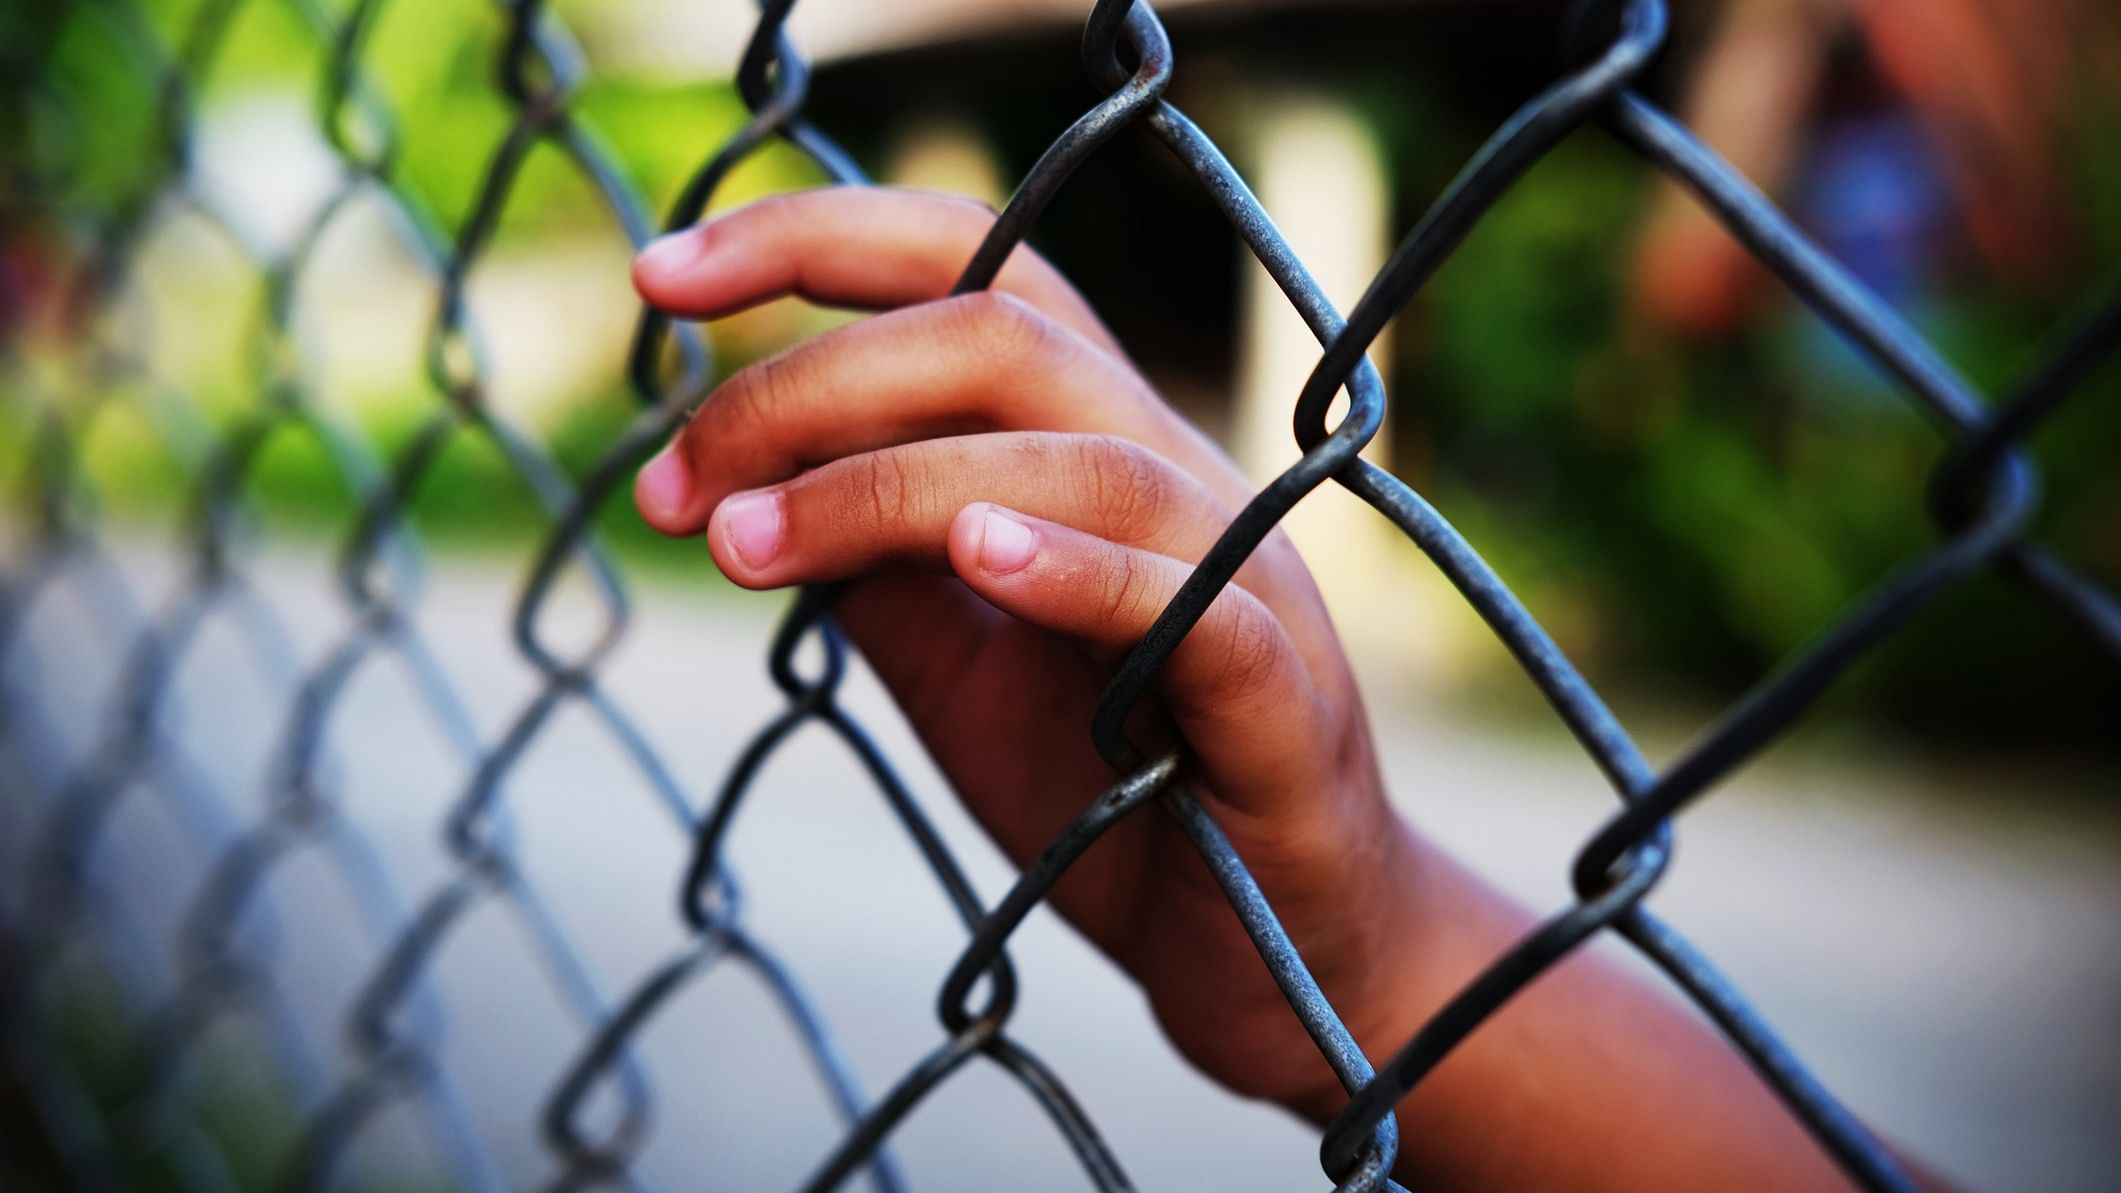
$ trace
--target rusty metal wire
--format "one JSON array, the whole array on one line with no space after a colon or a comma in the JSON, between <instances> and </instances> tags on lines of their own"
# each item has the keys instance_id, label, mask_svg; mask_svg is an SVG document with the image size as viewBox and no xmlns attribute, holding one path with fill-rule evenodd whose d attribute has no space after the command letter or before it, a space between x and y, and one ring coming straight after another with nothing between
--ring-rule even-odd
<instances>
[{"instance_id":1,"label":"rusty metal wire","mask_svg":"<svg viewBox=\"0 0 2121 1193\"><path fill-rule=\"evenodd\" d=\"M427 975L475 908L501 904L583 1034L540 1123L556 1188L637 1184L651 1098L638 1034L688 983L724 965L751 969L783 1010L844 1130L804 1187L903 1187L887 1144L912 1108L975 1059L996 1065L1031 1094L1101 1190L1132 1185L1060 1078L1007 1033L1018 990L1006 946L1023 919L1100 834L1130 815L1173 815L1206 862L1289 1004L1351 1096L1320 1146L1325 1176L1342 1191L1393 1187L1394 1106L1468 1034L1548 967L1605 931L1638 948L1714 1021L1844 1170L1866 1189L1910 1189L1909 1178L1704 959L1642 903L1671 863L1674 817L1760 750L1895 627L1977 569L1996 568L2121 660L2121 603L2025 535L2036 475L2018 445L2121 340L2121 294L2066 332L2018 387L1992 404L1741 177L1632 86L1666 32L1660 0L1581 5L1570 35L1582 65L1521 106L1436 199L1345 319L1332 307L1212 139L1163 97L1174 54L1155 12L1139 0L1097 0L1086 19L1080 64L1105 97L1053 140L961 275L958 292L984 287L1075 169L1117 133L1141 124L1194 176L1318 337L1323 354L1293 406L1301 459L1243 509L1109 683L1092 732L1120 779L1086 808L990 909L879 748L837 701L847 652L819 590L798 597L770 646L769 669L785 699L706 800L693 798L601 678L629 620L624 577L593 531L594 516L705 394L713 364L701 330L644 311L625 370L639 413L577 481L489 401L490 372L464 292L535 148L554 149L638 246L652 229L621 164L571 108L584 68L566 31L537 0L503 0L497 82L511 113L462 224L443 230L398 173L398 123L369 75L367 35L386 0L203 0L174 42L157 35L137 0L86 0L6 17L9 111L63 122L65 101L35 67L67 19L94 19L160 95L155 147L130 201L111 211L49 211L87 251L64 288L79 358L63 379L9 361L31 427L18 542L0 588L0 741L34 821L0 911L10 960L4 998L6 1049L75 1185L124 1186L119 1156L150 1157L186 1188L234 1188L249 1182L187 1104L184 1075L204 1034L229 1017L254 1024L305 1116L274 1162L280 1188L317 1188L342 1180L363 1135L391 1107L414 1108L453 1184L499 1187L491 1143L477 1137L438 1045L444 1022ZM1357 455L1380 428L1386 392L1365 350L1489 209L1546 151L1587 123L1599 125L1651 167L1681 182L1799 297L1867 356L1950 440L1929 500L1939 537L1741 699L1672 763L1656 768L1522 603L1423 496ZM1212 817L1177 779L1178 756L1144 758L1122 733L1128 712L1215 595L1294 504L1329 480L1366 501L1418 545L1485 620L1617 790L1621 805L1576 857L1575 899L1501 956L1373 1072ZM963 921L968 941L941 987L935 1048L874 1100L860 1091L792 974L746 926L721 846L768 759L811 722L835 735L864 769ZM568 706L597 723L693 848L677 888L687 944L610 1001L513 850L508 788L531 746ZM547 513L513 620L514 646L540 682L495 740L484 741L417 624L419 551L405 511L444 449L461 436L492 446ZM436 401L419 433L383 460L309 391L292 328L297 292L323 234L351 201L380 198L435 290L426 365ZM321 67L316 122L338 158L338 185L287 249L260 249L197 187L188 163L195 95L241 4L288 4L312 36ZM399 891L339 801L333 715L357 673L395 664L461 755L466 780L442 811L449 876L428 891ZM136 349L153 310L129 289L146 227L174 204L214 226L262 279L248 407L218 431ZM246 483L268 439L311 436L356 501L334 568L341 635L317 660L298 664L277 611L245 571ZM324 860L363 910L378 958L353 1001L339 1067L289 1013L273 960L275 881L296 855ZM192 481L185 576L153 609L118 564L78 447L121 404L135 407ZM286 703L260 814L251 817L171 733L177 671L213 624L237 632ZM695 223L738 163L779 139L840 184L866 181L849 156L803 117L809 70L783 31L794 0L766 0L734 77L751 119L699 166L662 225ZM166 981L155 977L151 943L93 863L119 805L158 800L183 828L196 871ZM98 637L125 644L98 741L73 742L43 713L30 625L53 599L78 600ZM84 963L128 1001L125 1079L115 1110L48 1030ZM591 644L570 654L546 630L553 592L566 573L589 579L604 618ZM9 194L28 210L48 203L75 162L10 160ZM1324 422L1339 393L1349 401L1337 427ZM617 1118L587 1108L614 1093Z\"/></svg>"}]
</instances>

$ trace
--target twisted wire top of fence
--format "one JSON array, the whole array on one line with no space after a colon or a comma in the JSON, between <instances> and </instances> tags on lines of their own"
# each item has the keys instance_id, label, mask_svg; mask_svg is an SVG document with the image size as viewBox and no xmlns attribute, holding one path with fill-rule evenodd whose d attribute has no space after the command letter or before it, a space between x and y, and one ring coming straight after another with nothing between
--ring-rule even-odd
<instances>
[{"instance_id":1,"label":"twisted wire top of fence","mask_svg":"<svg viewBox=\"0 0 2121 1193\"><path fill-rule=\"evenodd\" d=\"M460 223L444 229L400 175L401 126L372 78L368 36L387 0L289 0L318 53L317 127L336 157L336 184L285 246L249 241L189 169L197 92L243 0L202 0L172 42L136 0L11 9L4 67L16 140L9 191L81 248L60 284L72 349L63 371L10 360L33 423L24 511L33 532L10 561L0 611L0 656L10 660L0 726L36 797L33 847L5 917L23 960L7 977L10 1050L73 1179L88 1188L124 1183L120 1155L147 1153L190 1187L238 1184L243 1160L191 1118L178 1077L210 1023L231 1012L258 1014L304 1099L300 1129L270 1161L280 1185L307 1189L334 1180L386 1109L415 1106L455 1180L474 1188L501 1182L438 1046L442 1012L423 978L474 907L503 903L583 1032L573 1065L554 1079L541 1126L560 1186L632 1182L652 1100L638 1035L685 985L719 965L754 970L785 1014L845 1129L807 1185L902 1187L888 1144L910 1110L969 1063L991 1063L1018 1081L1067 1141L1095 1188L1130 1188L1122 1166L1056 1073L1009 1034L1018 988L1007 950L1013 932L1100 834L1130 816L1172 816L1205 860L1287 1002L1350 1095L1320 1144L1324 1175L1342 1191L1394 1187L1395 1105L1473 1030L1557 961L1608 931L1643 953L1713 1020L1849 1176L1868 1189L1910 1189L1908 1177L1702 957L1643 904L1670 864L1676 815L1753 757L1896 627L1976 571L1995 568L2121 661L2121 603L2025 534L2037 480L2020 443L2121 339L2121 300L2111 299L2064 335L2019 385L1992 402L1634 83L1666 35L1660 0L1580 5L1569 38L1577 65L1516 110L1427 209L1346 317L1333 308L1214 141L1165 98L1175 52L1152 7L1140 0L1097 0L1082 27L1081 66L1102 96L1039 157L958 279L957 292L985 288L1075 170L1113 137L1140 126L1190 171L1323 346L1291 410L1302 458L1245 506L1111 679L1090 732L1118 777L992 905L980 897L894 768L836 698L847 658L822 589L799 595L770 647L770 674L785 698L706 800L666 765L603 677L629 616L624 576L596 533L595 515L702 398L715 370L701 328L644 312L624 368L640 411L577 480L491 401L491 369L466 292L535 148L556 149L637 246L655 231L621 164L572 106L586 69L566 30L540 0L507 0L497 83L510 115ZM1386 412L1385 383L1364 355L1381 330L1542 155L1583 125L1598 125L1650 167L1681 182L1772 272L1927 414L1950 443L1927 499L1939 536L1744 696L1670 764L1654 766L1554 641L1448 520L1406 484L1360 457ZM1619 805L1576 856L1575 898L1499 957L1377 1068L1364 1057L1216 821L1180 780L1180 754L1147 757L1127 739L1127 715L1212 600L1292 506L1329 481L1354 493L1413 541L1484 619L1616 789ZM860 1089L797 982L746 921L721 845L767 759L802 725L821 724L855 755L965 924L966 945L942 985L936 1046L877 1098ZM690 943L609 1002L514 850L507 790L532 745L567 707L588 713L692 842L677 902ZM466 436L493 448L546 512L511 630L540 682L499 736L485 741L417 622L419 554L406 510L449 444ZM425 363L435 399L417 432L385 458L318 400L294 323L319 242L358 197L380 197L434 292ZM143 944L90 862L121 802L164 799L208 862L182 916L173 991L135 1009L123 1097L110 1104L47 1037L69 955L85 944L136 994ZM334 710L356 674L388 659L403 667L466 770L442 817L451 873L407 901L337 801L331 761ZM261 277L264 297L253 331L256 389L235 420L217 428L149 368L139 346L154 309L131 284L155 213L177 204L221 229ZM332 572L344 631L318 659L294 659L281 614L245 569L246 487L268 441L289 428L314 438L357 501ZM238 929L272 905L276 874L307 852L345 880L384 946L346 1021L348 1065L329 1065L288 1014L271 952ZM289 693L262 815L245 821L171 732L173 677L209 626L231 625ZM79 446L108 410L137 403L189 475L188 577L151 610L116 564ZM41 66L64 29L95 22L158 95L153 167L114 210L68 206L67 93ZM750 120L706 157L661 222L672 230L697 222L738 165L774 140L790 144L837 184L866 181L851 158L803 116L810 69L784 31L794 0L765 0L734 77ZM126 636L101 739L76 744L51 723L27 668L34 612L61 589L87 593L97 632ZM547 625L553 592L568 573L593 582L603 619L586 647L559 644ZM619 1114L601 1126L588 1107L614 1094Z\"/></svg>"}]
</instances>

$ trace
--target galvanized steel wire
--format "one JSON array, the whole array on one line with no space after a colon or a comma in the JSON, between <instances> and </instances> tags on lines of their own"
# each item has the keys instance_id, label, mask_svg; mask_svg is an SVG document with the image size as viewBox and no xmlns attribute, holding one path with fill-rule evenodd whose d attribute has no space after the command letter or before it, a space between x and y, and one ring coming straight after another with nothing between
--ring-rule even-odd
<instances>
[{"instance_id":1,"label":"galvanized steel wire","mask_svg":"<svg viewBox=\"0 0 2121 1193\"><path fill-rule=\"evenodd\" d=\"M2121 662L2121 602L2025 534L2038 479L2020 444L2121 340L2121 293L2093 308L2014 389L1990 401L1683 125L1633 88L1666 34L1659 0L1580 5L1570 37L1579 66L1523 105L1477 152L1401 242L1347 317L1334 309L1211 138L1164 98L1175 53L1152 7L1140 0L1097 0L1082 31L1081 66L1105 97L1052 141L962 272L956 291L984 288L1074 170L1111 138L1139 124L1190 171L1318 338L1322 356L1292 406L1301 460L1252 498L1113 677L1092 726L1095 744L1118 776L990 908L877 745L837 700L847 654L821 589L799 595L771 644L768 667L785 700L703 801L670 769L602 676L629 623L625 577L594 531L594 517L704 396L715 372L702 329L644 311L625 370L640 409L577 482L533 435L498 415L466 290L534 148L556 149L638 246L655 230L621 163L572 108L584 62L542 0L505 0L497 82L511 115L462 224L443 229L399 176L397 118L370 77L367 36L386 0L204 0L180 38L165 44L134 0L83 0L6 18L10 110L64 121L65 99L38 70L48 38L80 9L111 25L162 99L152 175L113 212L50 211L85 249L64 291L79 338L75 372L56 385L9 361L35 427L17 519L30 529L0 586L0 731L35 811L34 842L1 907L14 961L4 985L7 1056L79 1187L120 1186L119 1154L158 1156L187 1188L235 1188L230 1158L188 1111L180 1077L198 1040L223 1015L255 1016L306 1117L276 1163L281 1188L320 1188L343 1178L360 1138L387 1108L413 1106L455 1183L497 1188L500 1167L467 1118L457 1075L441 1059L429 969L473 908L501 903L581 1032L572 1065L554 1078L541 1125L556 1188L634 1184L651 1098L638 1036L679 991L719 966L752 970L782 1009L844 1131L805 1186L903 1188L888 1144L908 1112L970 1062L991 1063L1018 1081L1073 1150L1091 1187L1132 1188L1085 1106L1008 1031L1018 989L1006 945L1025 917L1100 834L1130 815L1174 816L1221 886L1291 1008L1351 1095L1320 1143L1325 1178L1343 1191L1393 1187L1394 1105L1471 1032L1548 967L1608 931L1642 952L1716 1023L1844 1171L1869 1190L1911 1189L1907 1175L1701 955L1643 904L1671 863L1676 815L1766 746L1894 628L1978 569L1998 570ZM1387 396L1366 349L1492 206L1552 147L1589 123L1686 187L1765 265L1932 420L1950 443L1928 498L1939 541L1902 565L1664 767L1655 766L1524 605L1425 498L1358 455L1380 428ZM1418 545L1488 624L1613 785L1620 805L1576 857L1575 899L1502 955L1373 1071L1211 815L1180 783L1177 754L1146 758L1124 735L1126 715L1219 590L1295 503L1328 481L1355 493ZM792 973L748 927L721 848L769 758L811 723L834 735L863 767L965 925L966 946L941 986L935 1047L879 1096L861 1090ZM688 944L617 993L603 990L513 851L508 790L530 747L564 707L588 713L693 844L676 889ZM540 681L497 740L480 740L456 683L418 629L419 550L406 510L445 447L460 436L489 443L542 504L547 518L512 620L515 647ZM426 362L435 402L419 432L385 459L309 392L291 330L299 287L331 222L356 195L381 196L435 291ZM195 95L242 3L292 5L322 64L316 124L338 158L338 185L287 249L249 245L188 169ZM130 1084L111 1113L48 1035L61 973L85 952L136 995L146 941L90 863L116 807L130 799L163 800L206 860L179 932L175 994L131 1007ZM219 430L155 375L137 346L150 311L124 299L146 229L174 204L219 227L266 283L253 333L257 392L241 417ZM400 666L470 776L441 818L452 873L431 890L397 890L334 793L333 716L356 673ZM356 503L333 566L344 629L321 658L298 661L277 610L245 569L246 481L267 438L289 427L315 437ZM288 1012L267 933L277 876L298 853L326 861L361 906L380 950L346 1025L347 1064L332 1067ZM287 697L263 817L246 824L169 728L174 674L211 622L232 626ZM136 403L191 477L187 578L150 609L118 563L78 446L117 403ZM661 223L672 230L697 222L734 168L770 141L786 141L839 184L866 181L852 159L803 116L810 69L783 31L794 0L765 0L734 77L751 119L705 159ZM98 741L72 746L41 708L26 625L60 589L85 595L97 632L128 643ZM559 576L591 577L605 616L595 640L573 653L549 641L545 620ZM9 163L16 200L49 204L71 167L63 158ZM604 1090L617 1094L618 1122L599 1131L584 1109Z\"/></svg>"}]
</instances>

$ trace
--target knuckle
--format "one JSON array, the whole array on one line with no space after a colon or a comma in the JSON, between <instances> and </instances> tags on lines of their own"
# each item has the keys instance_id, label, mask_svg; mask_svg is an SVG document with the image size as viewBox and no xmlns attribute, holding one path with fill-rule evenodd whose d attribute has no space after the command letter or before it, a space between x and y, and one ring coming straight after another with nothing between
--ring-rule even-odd
<instances>
[{"instance_id":1,"label":"knuckle","mask_svg":"<svg viewBox=\"0 0 2121 1193\"><path fill-rule=\"evenodd\" d=\"M1101 615L1108 624L1125 625L1146 620L1142 606L1152 593L1153 579L1144 561L1133 552L1124 550L1111 550L1108 557L1114 564L1108 571L1106 582L1103 586Z\"/></svg>"},{"instance_id":2,"label":"knuckle","mask_svg":"<svg viewBox=\"0 0 2121 1193\"><path fill-rule=\"evenodd\" d=\"M1279 674L1284 648L1279 628L1262 605L1241 589L1231 588L1217 599L1224 607L1225 633L1221 635L1216 689L1227 697L1239 697L1256 693L1270 686Z\"/></svg>"},{"instance_id":3,"label":"knuckle","mask_svg":"<svg viewBox=\"0 0 2121 1193\"><path fill-rule=\"evenodd\" d=\"M738 372L724 385L720 400L729 431L746 436L764 433L774 421L774 414L794 402L801 386L800 345L758 360Z\"/></svg>"},{"instance_id":4,"label":"knuckle","mask_svg":"<svg viewBox=\"0 0 2121 1193\"><path fill-rule=\"evenodd\" d=\"M1091 511L1102 533L1118 542L1137 543L1150 537L1168 514L1172 481L1166 464L1160 457L1130 440L1110 435L1091 435L1079 440L1076 463L1079 480L1091 498Z\"/></svg>"},{"instance_id":5,"label":"knuckle","mask_svg":"<svg viewBox=\"0 0 2121 1193\"><path fill-rule=\"evenodd\" d=\"M1031 304L1011 294L992 290L961 296L953 301L960 321L959 334L963 345L987 364L998 369L1021 369L1052 353L1056 343L1055 326Z\"/></svg>"},{"instance_id":6,"label":"knuckle","mask_svg":"<svg viewBox=\"0 0 2121 1193\"><path fill-rule=\"evenodd\" d=\"M855 477L855 488L847 494L850 515L878 528L899 525L912 513L916 497L915 475L901 452L885 450L858 457L862 462Z\"/></svg>"}]
</instances>

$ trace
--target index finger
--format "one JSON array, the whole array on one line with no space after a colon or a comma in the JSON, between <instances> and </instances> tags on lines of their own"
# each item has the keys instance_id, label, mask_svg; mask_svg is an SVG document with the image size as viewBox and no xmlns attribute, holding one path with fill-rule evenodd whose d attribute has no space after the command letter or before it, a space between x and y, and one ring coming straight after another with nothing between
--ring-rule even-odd
<instances>
[{"instance_id":1,"label":"index finger","mask_svg":"<svg viewBox=\"0 0 2121 1193\"><path fill-rule=\"evenodd\" d=\"M635 286L649 303L674 316L699 319L717 318L791 293L820 304L868 309L895 308L947 296L998 216L972 200L934 193L882 187L829 187L769 197L653 242L634 259ZM1011 293L1115 355L1125 354L1082 297L1052 265L1026 246L1016 247L991 288Z\"/></svg>"}]
</instances>

